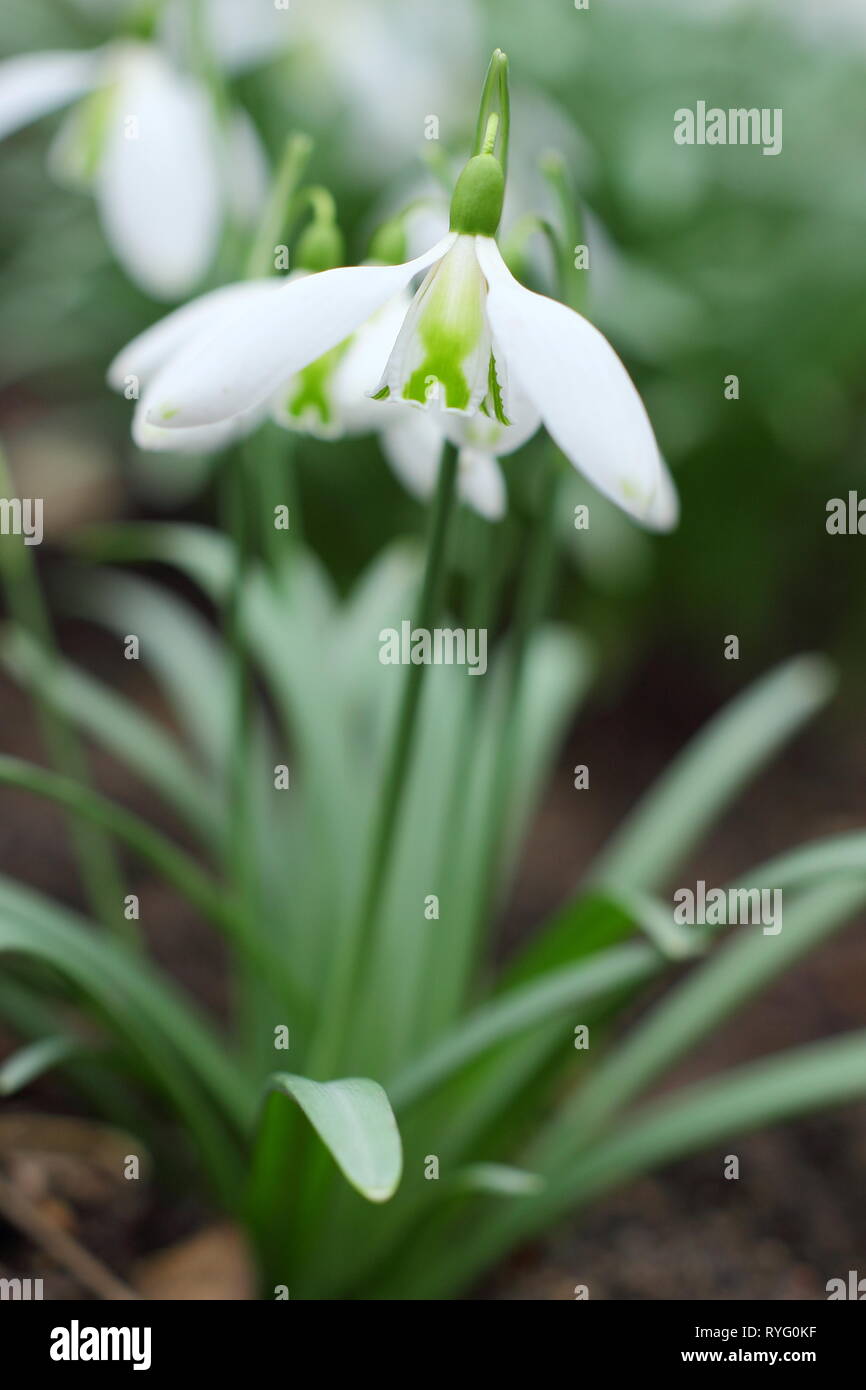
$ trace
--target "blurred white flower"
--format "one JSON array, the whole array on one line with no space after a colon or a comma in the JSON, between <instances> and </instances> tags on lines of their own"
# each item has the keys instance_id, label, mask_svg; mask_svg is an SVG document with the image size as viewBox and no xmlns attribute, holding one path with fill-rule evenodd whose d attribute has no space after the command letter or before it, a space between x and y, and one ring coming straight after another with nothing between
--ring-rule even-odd
<instances>
[{"instance_id":1,"label":"blurred white flower","mask_svg":"<svg viewBox=\"0 0 866 1390\"><path fill-rule=\"evenodd\" d=\"M228 155L221 160L220 134L209 94L201 81L174 68L154 44L120 40L93 52L45 52L17 57L0 64L0 139L40 116L76 100L52 147L51 171L66 181L93 189L105 234L117 258L132 279L158 299L182 298L200 280L214 255L226 206L241 221L257 215L265 193L264 164L254 129L244 113L233 113L225 137Z\"/></svg>"}]
</instances>

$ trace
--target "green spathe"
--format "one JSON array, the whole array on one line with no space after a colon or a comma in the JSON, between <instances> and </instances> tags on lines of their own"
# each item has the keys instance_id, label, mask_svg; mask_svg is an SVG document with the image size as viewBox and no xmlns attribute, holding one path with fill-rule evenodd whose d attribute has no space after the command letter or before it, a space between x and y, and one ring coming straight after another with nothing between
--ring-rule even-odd
<instances>
[{"instance_id":1,"label":"green spathe","mask_svg":"<svg viewBox=\"0 0 866 1390\"><path fill-rule=\"evenodd\" d=\"M471 158L459 176L451 202L450 226L452 231L468 235L494 236L499 225L504 200L505 180L502 166L496 156L490 153L482 153Z\"/></svg>"}]
</instances>

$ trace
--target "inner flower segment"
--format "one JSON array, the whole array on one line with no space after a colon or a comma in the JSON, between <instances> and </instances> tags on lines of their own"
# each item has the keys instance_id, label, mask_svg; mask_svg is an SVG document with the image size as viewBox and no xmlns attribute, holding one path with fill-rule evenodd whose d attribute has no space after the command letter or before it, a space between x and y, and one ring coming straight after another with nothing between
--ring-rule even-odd
<instances>
[{"instance_id":1,"label":"inner flower segment","mask_svg":"<svg viewBox=\"0 0 866 1390\"><path fill-rule=\"evenodd\" d=\"M491 352L491 335L485 312L487 287L476 256L473 237L461 236L426 276L411 305L388 362L378 396L400 399L423 406L434 400L445 410L473 413L488 394Z\"/></svg>"},{"instance_id":2,"label":"inner flower segment","mask_svg":"<svg viewBox=\"0 0 866 1390\"><path fill-rule=\"evenodd\" d=\"M340 424L334 393L336 369L352 340L348 339L306 366L291 379L285 391L282 407L277 409L276 416L283 425L323 437L332 436L339 432Z\"/></svg>"}]
</instances>

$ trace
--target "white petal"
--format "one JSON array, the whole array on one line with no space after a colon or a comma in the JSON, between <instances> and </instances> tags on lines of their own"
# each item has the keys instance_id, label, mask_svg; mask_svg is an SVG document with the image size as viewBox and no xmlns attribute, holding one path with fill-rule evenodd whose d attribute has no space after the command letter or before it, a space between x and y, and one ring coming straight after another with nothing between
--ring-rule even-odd
<instances>
[{"instance_id":1,"label":"white petal","mask_svg":"<svg viewBox=\"0 0 866 1390\"><path fill-rule=\"evenodd\" d=\"M677 490L664 460L660 459L659 481L645 522L651 529L666 532L674 529L678 523L680 510Z\"/></svg>"},{"instance_id":2,"label":"white petal","mask_svg":"<svg viewBox=\"0 0 866 1390\"><path fill-rule=\"evenodd\" d=\"M266 200L269 184L269 174L267 157L255 124L243 108L237 107L231 116L226 134L227 150L225 161L225 172L227 203L231 216L242 225L254 225L261 214Z\"/></svg>"},{"instance_id":3,"label":"white petal","mask_svg":"<svg viewBox=\"0 0 866 1390\"><path fill-rule=\"evenodd\" d=\"M552 438L576 467L601 491L637 519L647 524L659 480L659 452L646 410L621 361L601 333L577 313L555 301L527 290L511 276L492 238L477 237L478 257L489 284L487 310L495 337L504 352L510 369L539 411Z\"/></svg>"},{"instance_id":4,"label":"white petal","mask_svg":"<svg viewBox=\"0 0 866 1390\"><path fill-rule=\"evenodd\" d=\"M541 424L541 418L536 408L516 382L511 382L506 402L509 425L503 425L496 419L480 411L468 418L448 412L441 412L441 426L446 436L457 445L499 457L507 455L517 450L536 433Z\"/></svg>"},{"instance_id":5,"label":"white petal","mask_svg":"<svg viewBox=\"0 0 866 1390\"><path fill-rule=\"evenodd\" d=\"M140 449L152 452L173 452L203 455L219 452L252 432L260 424L265 412L261 406L215 425L203 426L187 429L169 430L148 424L140 405L133 418L132 437Z\"/></svg>"},{"instance_id":6,"label":"white petal","mask_svg":"<svg viewBox=\"0 0 866 1390\"><path fill-rule=\"evenodd\" d=\"M378 430L390 416L389 403L371 399L396 341L411 303L410 295L404 290L392 298L358 330L338 368L335 380L335 393L346 433L359 434Z\"/></svg>"},{"instance_id":7,"label":"white petal","mask_svg":"<svg viewBox=\"0 0 866 1390\"><path fill-rule=\"evenodd\" d=\"M461 498L468 503L482 516L491 521L499 521L506 513L507 497L504 479L497 461L490 453L475 448L465 448L460 450L458 457L458 491Z\"/></svg>"},{"instance_id":8,"label":"white petal","mask_svg":"<svg viewBox=\"0 0 866 1390\"><path fill-rule=\"evenodd\" d=\"M233 315L279 290L283 283L276 278L235 283L219 288L195 299L166 315L127 344L111 362L107 375L109 385L116 390L124 390L130 378L136 378L139 385L146 387L160 367L200 333L209 333L228 315Z\"/></svg>"},{"instance_id":9,"label":"white petal","mask_svg":"<svg viewBox=\"0 0 866 1390\"><path fill-rule=\"evenodd\" d=\"M29 122L60 107L86 92L93 86L102 56L92 51L50 51L19 56L0 63L0 139Z\"/></svg>"},{"instance_id":10,"label":"white petal","mask_svg":"<svg viewBox=\"0 0 866 1390\"><path fill-rule=\"evenodd\" d=\"M160 390L154 389L149 406L149 422L176 428L217 422L263 401L296 372L344 340L413 277L443 255L453 241L453 233L421 257L401 265L339 268L293 280L266 302L233 316L205 339L192 342L160 375Z\"/></svg>"},{"instance_id":11,"label":"white petal","mask_svg":"<svg viewBox=\"0 0 866 1390\"><path fill-rule=\"evenodd\" d=\"M436 422L437 416L400 403L381 402L380 406L386 423L379 438L386 460L408 491L421 500L427 500L435 489L443 446L443 435Z\"/></svg>"},{"instance_id":12,"label":"white petal","mask_svg":"<svg viewBox=\"0 0 866 1390\"><path fill-rule=\"evenodd\" d=\"M155 298L181 298L201 279L215 252L221 219L221 194L214 118L206 91L198 81L175 72L156 51L144 45L131 45L117 63L118 84L98 174L96 191L106 235L118 258L131 277Z\"/></svg>"}]
</instances>

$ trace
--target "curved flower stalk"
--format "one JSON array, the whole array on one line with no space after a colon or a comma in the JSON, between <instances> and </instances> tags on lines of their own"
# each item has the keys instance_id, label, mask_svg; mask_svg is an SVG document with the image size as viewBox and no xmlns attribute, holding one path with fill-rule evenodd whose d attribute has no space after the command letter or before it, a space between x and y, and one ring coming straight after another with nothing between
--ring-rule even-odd
<instances>
[{"instance_id":1,"label":"curved flower stalk","mask_svg":"<svg viewBox=\"0 0 866 1390\"><path fill-rule=\"evenodd\" d=\"M580 314L554 300L526 289L510 273L495 242L504 196L508 132L507 95L500 115L482 110L475 153L458 179L452 200L450 232L424 254L401 264L335 268L292 280L195 334L152 381L140 404L144 424L174 432L230 423L262 407L284 382L345 342L420 274L425 275L406 313L375 393L376 400L430 409L467 420L481 413L507 428L520 391L565 455L598 489L644 525L665 529L676 522L674 498L645 408L620 359L600 332ZM491 69L504 87L505 55L496 55Z\"/></svg>"},{"instance_id":2,"label":"curved flower stalk","mask_svg":"<svg viewBox=\"0 0 866 1390\"><path fill-rule=\"evenodd\" d=\"M212 260L226 209L241 222L259 213L264 190L264 162L253 126L239 109L229 116L224 134L230 157L220 160L220 134L211 95L202 81L175 68L155 44L123 39L92 52L47 52L19 56L0 64L0 138L71 102L76 102L51 149L50 166L57 177L94 192L107 241L128 275L153 297L170 300L184 296L199 282Z\"/></svg>"}]
</instances>

